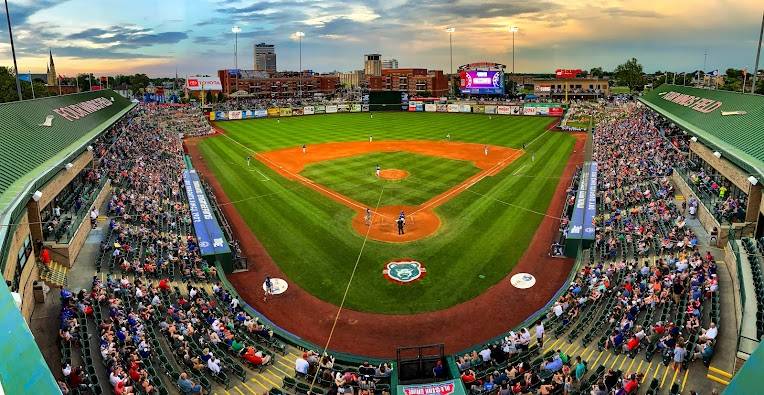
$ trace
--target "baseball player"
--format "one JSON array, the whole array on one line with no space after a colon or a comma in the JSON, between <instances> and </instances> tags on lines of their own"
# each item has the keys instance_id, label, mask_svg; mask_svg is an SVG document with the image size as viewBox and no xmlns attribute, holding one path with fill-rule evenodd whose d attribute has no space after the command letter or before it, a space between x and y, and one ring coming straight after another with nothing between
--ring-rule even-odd
<instances>
[{"instance_id":1,"label":"baseball player","mask_svg":"<svg viewBox=\"0 0 764 395\"><path fill-rule=\"evenodd\" d=\"M265 287L264 299L262 300L266 301L267 300L267 296L273 294L273 287L271 279L269 275L266 275L264 283Z\"/></svg>"},{"instance_id":2,"label":"baseball player","mask_svg":"<svg viewBox=\"0 0 764 395\"><path fill-rule=\"evenodd\" d=\"M451 136L449 132L446 136L447 141L451 142L449 141L451 141Z\"/></svg>"},{"instance_id":3,"label":"baseball player","mask_svg":"<svg viewBox=\"0 0 764 395\"><path fill-rule=\"evenodd\" d=\"M370 209L371 208L366 208L365 211L365 224L368 226L372 225L371 224L372 213Z\"/></svg>"},{"instance_id":4,"label":"baseball player","mask_svg":"<svg viewBox=\"0 0 764 395\"><path fill-rule=\"evenodd\" d=\"M405 220L403 217L399 217L396 221L398 233L398 235L402 235L405 234L404 228L405 224Z\"/></svg>"},{"instance_id":5,"label":"baseball player","mask_svg":"<svg viewBox=\"0 0 764 395\"><path fill-rule=\"evenodd\" d=\"M250 166L251 156L247 156L246 161L247 159L247 164L248 168Z\"/></svg>"},{"instance_id":6,"label":"baseball player","mask_svg":"<svg viewBox=\"0 0 764 395\"><path fill-rule=\"evenodd\" d=\"M484 155L487 156L489 155L489 149L488 145L484 145Z\"/></svg>"},{"instance_id":7,"label":"baseball player","mask_svg":"<svg viewBox=\"0 0 764 395\"><path fill-rule=\"evenodd\" d=\"M377 165L376 168L376 177L380 177L381 169L380 165Z\"/></svg>"},{"instance_id":8,"label":"baseball player","mask_svg":"<svg viewBox=\"0 0 764 395\"><path fill-rule=\"evenodd\" d=\"M303 144L302 146L302 150L303 154L306 154L307 148L306 144Z\"/></svg>"},{"instance_id":9,"label":"baseball player","mask_svg":"<svg viewBox=\"0 0 764 395\"><path fill-rule=\"evenodd\" d=\"M373 136L371 135L369 135L369 141L370 143L373 142Z\"/></svg>"}]
</instances>

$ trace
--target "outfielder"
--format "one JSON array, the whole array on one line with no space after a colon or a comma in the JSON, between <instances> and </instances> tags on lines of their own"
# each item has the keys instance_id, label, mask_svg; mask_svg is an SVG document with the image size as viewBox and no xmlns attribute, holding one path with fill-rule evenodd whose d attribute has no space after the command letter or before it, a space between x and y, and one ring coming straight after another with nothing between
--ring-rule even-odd
<instances>
[{"instance_id":1,"label":"outfielder","mask_svg":"<svg viewBox=\"0 0 764 395\"><path fill-rule=\"evenodd\" d=\"M380 165L377 165L376 168L376 177L380 177L381 169Z\"/></svg>"},{"instance_id":2,"label":"outfielder","mask_svg":"<svg viewBox=\"0 0 764 395\"><path fill-rule=\"evenodd\" d=\"M306 144L303 144L302 146L302 150L303 154L306 154L307 148Z\"/></svg>"}]
</instances>

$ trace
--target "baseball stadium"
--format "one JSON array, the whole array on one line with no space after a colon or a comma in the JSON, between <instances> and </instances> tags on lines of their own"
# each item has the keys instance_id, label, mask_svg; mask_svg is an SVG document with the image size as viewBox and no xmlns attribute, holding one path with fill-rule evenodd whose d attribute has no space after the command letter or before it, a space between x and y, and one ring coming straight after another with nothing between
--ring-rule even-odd
<instances>
[{"instance_id":1,"label":"baseball stadium","mask_svg":"<svg viewBox=\"0 0 764 395\"><path fill-rule=\"evenodd\" d=\"M45 94L27 99L18 84L19 99L0 102L0 272L7 286L0 288L0 394L439 395L582 394L759 394L764 366L764 200L764 95L746 92L746 69L741 92L714 85L712 72L681 84L666 74L636 88L614 86L616 79L576 69L536 75L515 73L513 26L512 64L476 61L445 71L382 65L381 54L365 54L365 70L332 75L303 70L301 51L299 72L276 72L274 45L254 44L254 70L235 68L148 85L133 93L111 76L86 90L59 77L50 50ZM14 76L34 91L33 73L28 80Z\"/></svg>"}]
</instances>

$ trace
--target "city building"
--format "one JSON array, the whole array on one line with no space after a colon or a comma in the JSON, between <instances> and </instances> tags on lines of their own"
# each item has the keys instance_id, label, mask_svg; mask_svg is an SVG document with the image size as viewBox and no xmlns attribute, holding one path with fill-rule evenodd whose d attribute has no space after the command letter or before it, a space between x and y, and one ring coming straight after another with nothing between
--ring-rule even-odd
<instances>
[{"instance_id":1,"label":"city building","mask_svg":"<svg viewBox=\"0 0 764 395\"><path fill-rule=\"evenodd\" d=\"M261 43L255 45L254 52L254 71L264 71L274 73L277 71L276 55L275 50L275 46L271 44Z\"/></svg>"},{"instance_id":2,"label":"city building","mask_svg":"<svg viewBox=\"0 0 764 395\"><path fill-rule=\"evenodd\" d=\"M338 72L335 74L339 77L339 81L342 86L346 88L355 88L361 85L364 81L364 70L354 70L356 71L344 72Z\"/></svg>"},{"instance_id":3,"label":"city building","mask_svg":"<svg viewBox=\"0 0 764 395\"><path fill-rule=\"evenodd\" d=\"M397 69L398 67L398 60L393 58L391 59L386 59L382 61L382 68L385 69Z\"/></svg>"},{"instance_id":4,"label":"city building","mask_svg":"<svg viewBox=\"0 0 764 395\"><path fill-rule=\"evenodd\" d=\"M370 76L381 76L382 68L381 54L365 54L364 57L364 69L365 75Z\"/></svg>"},{"instance_id":5,"label":"city building","mask_svg":"<svg viewBox=\"0 0 764 395\"><path fill-rule=\"evenodd\" d=\"M47 69L47 86L57 86L59 85L56 71L55 66L52 55L52 50L49 50L49 63Z\"/></svg>"},{"instance_id":6,"label":"city building","mask_svg":"<svg viewBox=\"0 0 764 395\"><path fill-rule=\"evenodd\" d=\"M367 76L368 87L370 91L399 91L406 92L410 95L446 96L448 92L448 81L442 70L429 70L422 68L403 68L401 69L383 69L380 76Z\"/></svg>"},{"instance_id":7,"label":"city building","mask_svg":"<svg viewBox=\"0 0 764 395\"><path fill-rule=\"evenodd\" d=\"M609 83L608 78L584 77L582 78L537 78L533 80L534 94L542 99L564 100L583 99L594 99L602 97L607 97L609 94Z\"/></svg>"},{"instance_id":8,"label":"city building","mask_svg":"<svg viewBox=\"0 0 764 395\"><path fill-rule=\"evenodd\" d=\"M238 78L234 73L230 73L229 70L218 70L218 76L222 85L222 91L225 95L229 95L233 92L243 92L237 95L242 97L279 98L297 97L302 90L302 97L312 97L318 95L333 95L340 86L340 78L336 75L320 75L308 72L299 73L293 72L270 73L253 70L239 70ZM302 88L300 91L300 83L302 83Z\"/></svg>"},{"instance_id":9,"label":"city building","mask_svg":"<svg viewBox=\"0 0 764 395\"><path fill-rule=\"evenodd\" d=\"M65 77L61 77L57 74L54 61L52 55L52 51L49 51L49 62L47 66L47 71L45 76L45 80L48 92L53 95L77 93L79 90L77 86L71 80ZM33 81L38 78L33 73L32 78Z\"/></svg>"}]
</instances>

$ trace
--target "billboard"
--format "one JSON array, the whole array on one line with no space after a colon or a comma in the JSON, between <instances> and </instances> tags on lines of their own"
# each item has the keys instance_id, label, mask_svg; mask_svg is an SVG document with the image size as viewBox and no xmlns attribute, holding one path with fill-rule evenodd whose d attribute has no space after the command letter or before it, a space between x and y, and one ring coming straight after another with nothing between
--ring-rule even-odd
<instances>
[{"instance_id":1,"label":"billboard","mask_svg":"<svg viewBox=\"0 0 764 395\"><path fill-rule=\"evenodd\" d=\"M485 113L485 105L474 105L472 111L474 113Z\"/></svg>"},{"instance_id":2,"label":"billboard","mask_svg":"<svg viewBox=\"0 0 764 395\"><path fill-rule=\"evenodd\" d=\"M334 105L329 105L325 106L325 112L328 113L337 113L338 111L338 106Z\"/></svg>"},{"instance_id":3,"label":"billboard","mask_svg":"<svg viewBox=\"0 0 764 395\"><path fill-rule=\"evenodd\" d=\"M351 112L360 112L362 111L362 107L361 104L357 103L353 103L355 104L351 104L350 111Z\"/></svg>"},{"instance_id":4,"label":"billboard","mask_svg":"<svg viewBox=\"0 0 764 395\"><path fill-rule=\"evenodd\" d=\"M370 110L370 105L368 104L363 104L362 107L362 111L365 112L369 112Z\"/></svg>"},{"instance_id":5,"label":"billboard","mask_svg":"<svg viewBox=\"0 0 764 395\"><path fill-rule=\"evenodd\" d=\"M335 107L337 107L337 112L349 112L349 105L345 104L341 104Z\"/></svg>"},{"instance_id":6,"label":"billboard","mask_svg":"<svg viewBox=\"0 0 764 395\"><path fill-rule=\"evenodd\" d=\"M301 108L293 108L292 111L292 115L295 116L299 116L303 115L303 109Z\"/></svg>"},{"instance_id":7,"label":"billboard","mask_svg":"<svg viewBox=\"0 0 764 395\"><path fill-rule=\"evenodd\" d=\"M280 114L280 109L275 107L271 108L268 108L267 111L267 116L270 117L278 117Z\"/></svg>"},{"instance_id":8,"label":"billboard","mask_svg":"<svg viewBox=\"0 0 764 395\"><path fill-rule=\"evenodd\" d=\"M229 111L228 114L228 119L231 120L239 120L243 119L243 116L242 111L238 110L234 110L236 111Z\"/></svg>"},{"instance_id":9,"label":"billboard","mask_svg":"<svg viewBox=\"0 0 764 395\"><path fill-rule=\"evenodd\" d=\"M491 71L467 70L460 71L460 89L463 94L504 94L504 77L503 72L499 70Z\"/></svg>"},{"instance_id":10,"label":"billboard","mask_svg":"<svg viewBox=\"0 0 764 395\"><path fill-rule=\"evenodd\" d=\"M586 206L584 211L583 230L583 234L582 239L587 240L594 240L595 236L594 217L596 216L597 186L597 162L590 162L589 175L589 181L587 187L587 193Z\"/></svg>"},{"instance_id":11,"label":"billboard","mask_svg":"<svg viewBox=\"0 0 764 395\"><path fill-rule=\"evenodd\" d=\"M416 101L410 101L408 104L407 112L415 112L416 110Z\"/></svg>"},{"instance_id":12,"label":"billboard","mask_svg":"<svg viewBox=\"0 0 764 395\"><path fill-rule=\"evenodd\" d=\"M424 108L425 112L436 112L437 108L437 105L435 104L428 103L424 105Z\"/></svg>"},{"instance_id":13,"label":"billboard","mask_svg":"<svg viewBox=\"0 0 764 395\"><path fill-rule=\"evenodd\" d=\"M314 107L314 113L317 114L323 114L327 112L326 110L326 106L322 105L318 105Z\"/></svg>"},{"instance_id":14,"label":"billboard","mask_svg":"<svg viewBox=\"0 0 764 395\"><path fill-rule=\"evenodd\" d=\"M215 115L215 119L218 120L227 120L227 112L219 111L218 111L214 113Z\"/></svg>"},{"instance_id":15,"label":"billboard","mask_svg":"<svg viewBox=\"0 0 764 395\"><path fill-rule=\"evenodd\" d=\"M279 108L279 113L280 117L291 117L292 115L292 109L290 108Z\"/></svg>"},{"instance_id":16,"label":"billboard","mask_svg":"<svg viewBox=\"0 0 764 395\"><path fill-rule=\"evenodd\" d=\"M194 91L222 91L222 85L218 77L188 77L185 87L187 90Z\"/></svg>"},{"instance_id":17,"label":"billboard","mask_svg":"<svg viewBox=\"0 0 764 395\"><path fill-rule=\"evenodd\" d=\"M522 107L518 106L510 106L510 110L512 115L520 115L522 111Z\"/></svg>"},{"instance_id":18,"label":"billboard","mask_svg":"<svg viewBox=\"0 0 764 395\"><path fill-rule=\"evenodd\" d=\"M448 110L448 105L446 104L436 104L436 111L439 112L447 112Z\"/></svg>"},{"instance_id":19,"label":"billboard","mask_svg":"<svg viewBox=\"0 0 764 395\"><path fill-rule=\"evenodd\" d=\"M313 115L315 112L315 108L312 106L307 106L303 108L303 114L306 115Z\"/></svg>"},{"instance_id":20,"label":"billboard","mask_svg":"<svg viewBox=\"0 0 764 395\"><path fill-rule=\"evenodd\" d=\"M267 116L268 114L266 110L264 109L259 109L254 111L254 117L257 118L262 118Z\"/></svg>"},{"instance_id":21,"label":"billboard","mask_svg":"<svg viewBox=\"0 0 764 395\"><path fill-rule=\"evenodd\" d=\"M535 107L526 106L524 107L523 108L523 115L536 115L537 113L537 108Z\"/></svg>"},{"instance_id":22,"label":"billboard","mask_svg":"<svg viewBox=\"0 0 764 395\"><path fill-rule=\"evenodd\" d=\"M497 113L503 115L508 115L512 113L511 111L511 107L509 106L497 106Z\"/></svg>"},{"instance_id":23,"label":"billboard","mask_svg":"<svg viewBox=\"0 0 764 395\"><path fill-rule=\"evenodd\" d=\"M496 114L497 112L497 106L493 105L485 105L484 108L484 112L487 114Z\"/></svg>"},{"instance_id":24,"label":"billboard","mask_svg":"<svg viewBox=\"0 0 764 395\"><path fill-rule=\"evenodd\" d=\"M571 78L575 78L577 75L582 73L582 69L556 69L555 74L556 78L565 79Z\"/></svg>"},{"instance_id":25,"label":"billboard","mask_svg":"<svg viewBox=\"0 0 764 395\"><path fill-rule=\"evenodd\" d=\"M547 115L554 116L563 116L564 111L562 107L550 107L549 110L549 114Z\"/></svg>"},{"instance_id":26,"label":"billboard","mask_svg":"<svg viewBox=\"0 0 764 395\"><path fill-rule=\"evenodd\" d=\"M457 104L448 104L447 108L447 112L451 113L452 112L459 112L459 105Z\"/></svg>"},{"instance_id":27,"label":"billboard","mask_svg":"<svg viewBox=\"0 0 764 395\"><path fill-rule=\"evenodd\" d=\"M471 105L467 104L461 104L463 105L459 105L459 112L466 113L470 113L472 109Z\"/></svg>"}]
</instances>

